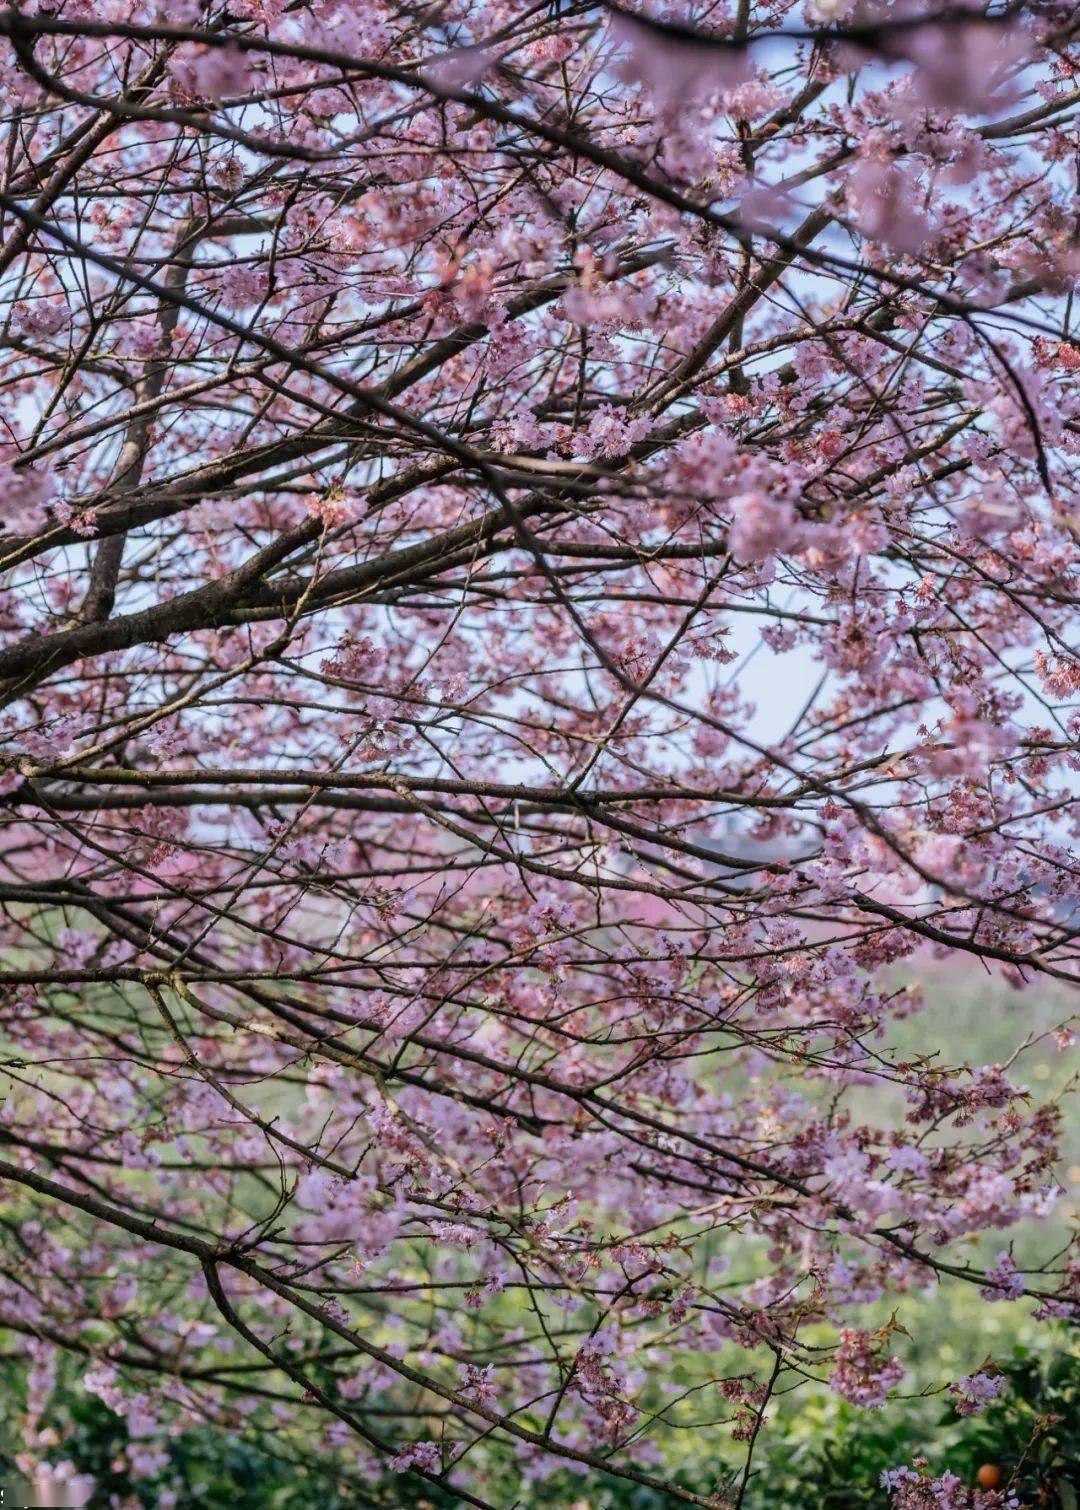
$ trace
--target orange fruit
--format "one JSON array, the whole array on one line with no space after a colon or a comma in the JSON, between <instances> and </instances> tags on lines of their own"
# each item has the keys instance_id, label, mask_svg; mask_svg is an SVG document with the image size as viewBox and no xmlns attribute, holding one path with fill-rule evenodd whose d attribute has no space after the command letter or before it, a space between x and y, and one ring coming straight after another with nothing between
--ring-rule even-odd
<instances>
[{"instance_id":1,"label":"orange fruit","mask_svg":"<svg viewBox=\"0 0 1080 1510\"><path fill-rule=\"evenodd\" d=\"M1000 1485L1002 1478L1002 1470L997 1465L988 1463L981 1466L978 1471L977 1476L978 1484L985 1489L994 1489Z\"/></svg>"}]
</instances>

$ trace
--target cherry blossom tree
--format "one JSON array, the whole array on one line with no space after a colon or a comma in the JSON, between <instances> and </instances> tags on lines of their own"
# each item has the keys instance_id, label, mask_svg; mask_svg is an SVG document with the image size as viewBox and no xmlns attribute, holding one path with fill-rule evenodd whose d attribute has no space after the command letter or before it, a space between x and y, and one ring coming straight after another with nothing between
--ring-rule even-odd
<instances>
[{"instance_id":1,"label":"cherry blossom tree","mask_svg":"<svg viewBox=\"0 0 1080 1510\"><path fill-rule=\"evenodd\" d=\"M0 975L3 1046L1 1326L28 1363L24 1471L78 1484L48 1414L60 1362L126 1422L132 1475L161 1475L169 1438L193 1423L263 1437L361 1502L509 1504L499 1486L570 1472L596 1504L621 1480L696 1505L748 1506L775 1396L820 1381L867 1409L905 1389L896 1329L866 1323L867 1303L959 1285L1058 1325L1080 1318L1080 1260L1012 1239L1055 1206L1059 1108L1026 1088L1022 1066L903 1056L895 1024L919 1011L948 1016L948 992L919 986L933 959L1015 987L1019 1043L1029 996L1077 980L1075 623L1080 344L1074 341L1080 22L1074 5L757 0L624 6L581 0L40 0L3 11L3 326ZM905 1504L1005 1505L1009 1489L981 1491L899 1464L883 1489ZM699 1430L713 1466L694 1487L672 1477L664 1441ZM999 1386L980 1371L949 1383L962 1415L983 1409Z\"/></svg>"}]
</instances>

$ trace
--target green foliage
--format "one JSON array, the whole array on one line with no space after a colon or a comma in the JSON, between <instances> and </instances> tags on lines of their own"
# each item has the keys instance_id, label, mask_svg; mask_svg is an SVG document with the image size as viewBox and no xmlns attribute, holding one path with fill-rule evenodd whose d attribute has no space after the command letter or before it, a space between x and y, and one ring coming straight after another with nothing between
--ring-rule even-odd
<instances>
[{"instance_id":1,"label":"green foliage","mask_svg":"<svg viewBox=\"0 0 1080 1510\"><path fill-rule=\"evenodd\" d=\"M1007 1483L1014 1473L1023 1510L1080 1510L1080 1349L1059 1329L1031 1321L1027 1303L988 1305L969 1286L944 1286L903 1298L899 1315L911 1336L896 1338L912 1396L880 1411L858 1411L823 1385L806 1385L770 1404L770 1424L757 1446L743 1510L884 1510L880 1473L924 1456L935 1474L949 1469L971 1484L981 1465L996 1464ZM390 1473L375 1485L350 1472L347 1458L319 1445L320 1414L312 1412L309 1436L280 1430L266 1407L259 1409L235 1432L210 1424L167 1440L168 1465L156 1479L133 1481L126 1467L127 1425L79 1383L87 1360L64 1360L47 1423L58 1435L54 1458L70 1460L100 1485L90 1510L106 1510L111 1497L150 1510L168 1502L181 1510L343 1510L345 1506L449 1510L455 1500ZM500 1510L674 1510L677 1501L642 1486L561 1472L538 1483L523 1482L512 1450L491 1437L473 1456L476 1489ZM724 1491L738 1483L744 1450L724 1424L698 1430L661 1430L659 1441L669 1478L700 1495ZM988 1012L985 987L951 977L950 1037L969 1040L983 1063L1006 1057L1017 1028L1009 1019L1019 999L1001 991ZM22 1359L9 1356L0 1367L0 1480L16 1481L17 1426L26 1397ZM1007 1389L983 1416L960 1419L940 1386L978 1369L989 1354L1007 1377ZM686 1353L673 1359L672 1381L696 1392L708 1379L748 1367L747 1356L736 1350L729 1356ZM1060 1090L1065 1067L1050 1040L1039 1036L1023 1063L1040 1092ZM915 1017L897 1028L902 1047L953 1060L949 1042L933 1040L930 1018ZM1052 990L1024 1003L1025 1026L1042 1033L1067 1013ZM878 1089L853 1098L855 1115L876 1123L903 1116ZM872 1327L884 1323L897 1302L893 1297L865 1309L856 1324ZM493 1301L507 1327L519 1321L520 1298L509 1292ZM1058 1218L1065 1237L1075 1221L1075 1198L1064 1201ZM733 1249L735 1261L752 1270L756 1260L752 1243ZM1080 1163L1080 1144L1072 1131L1063 1164ZM834 1333L824 1327L819 1338L809 1329L804 1339L828 1344ZM991 1241L971 1261L987 1261L996 1245ZM645 1409L659 1406L659 1396L641 1401ZM1028 1234L1020 1228L1015 1236L1021 1251Z\"/></svg>"},{"instance_id":2,"label":"green foliage","mask_svg":"<svg viewBox=\"0 0 1080 1510\"><path fill-rule=\"evenodd\" d=\"M958 1418L950 1400L938 1394L880 1411L858 1411L835 1396L817 1395L801 1414L790 1433L765 1456L748 1505L822 1506L824 1510L851 1510L883 1503L878 1481L883 1470L910 1464L913 1455L924 1455L935 1475L948 1469L973 1484L980 1466L996 1465L1026 1505L1076 1510L1080 1481L1080 1346L1051 1335L1058 1348L1040 1353L1018 1346L1008 1359L997 1361L1007 1384L1001 1396L980 1416Z\"/></svg>"},{"instance_id":3,"label":"green foliage","mask_svg":"<svg viewBox=\"0 0 1080 1510\"><path fill-rule=\"evenodd\" d=\"M885 1410L859 1410L825 1388L796 1396L780 1430L762 1436L743 1510L858 1510L885 1505L879 1477L887 1469L910 1465L914 1456L925 1456L934 1475L950 1470L972 1485L980 1468L991 1463L1001 1469L1002 1484L1011 1483L1026 1510L1077 1510L1080 1505L1080 1346L1058 1331L1042 1331L1037 1346L1019 1343L998 1364L1007 1385L983 1416L958 1417L950 1398L939 1392L893 1402ZM579 1482L561 1475L519 1496L521 1510L587 1506L589 1510L675 1510L675 1500L640 1486L615 1482L583 1495ZM671 1478L700 1495L720 1491L737 1481L730 1470L710 1455L729 1457L728 1444L703 1436L688 1444L688 1457Z\"/></svg>"},{"instance_id":4,"label":"green foliage","mask_svg":"<svg viewBox=\"0 0 1080 1510\"><path fill-rule=\"evenodd\" d=\"M157 1477L133 1480L126 1460L129 1437L126 1422L71 1378L60 1383L52 1398L49 1425L60 1439L52 1457L74 1463L79 1472L93 1478L97 1486L88 1510L106 1510L116 1502L152 1510L166 1502L181 1510L309 1510L314 1503L324 1510L344 1510L348 1506L387 1504L386 1500L335 1487L333 1479L297 1460L288 1450L278 1450L261 1431L243 1436L210 1426L180 1434L168 1442L168 1464ZM22 1446L11 1430L11 1411L5 1411L0 1433L0 1479L13 1483L21 1478L13 1459ZM21 1401L24 1391L20 1367L8 1361L0 1375L0 1396L7 1405Z\"/></svg>"},{"instance_id":5,"label":"green foliage","mask_svg":"<svg viewBox=\"0 0 1080 1510\"><path fill-rule=\"evenodd\" d=\"M971 1484L982 1465L995 1464L1026 1506L1044 1510L1080 1510L1080 1345L1056 1330L1042 1329L994 1355L1007 1387L983 1415L960 1419L948 1398L939 1392L897 1401L882 1411L860 1411L825 1388L792 1395L789 1409L780 1411L776 1436L763 1435L744 1503L746 1510L855 1510L883 1504L880 1473L925 1456L934 1474L949 1469ZM68 1459L99 1484L90 1510L105 1510L114 1499L153 1510L170 1491L177 1510L296 1510L345 1510L345 1506L448 1506L453 1502L434 1491L416 1498L416 1486L392 1475L376 1486L341 1480L330 1462L303 1453L302 1443L282 1442L252 1423L243 1436L208 1425L170 1440L168 1466L153 1480L133 1481L126 1468L126 1423L72 1379L57 1388L52 1426L60 1438L55 1457ZM529 1510L587 1506L589 1510L673 1510L676 1501L645 1487L611 1479L602 1489L562 1473L540 1484L521 1485L509 1464L493 1451L487 1492L493 1503ZM680 1443L674 1481L700 1494L729 1491L737 1479L726 1429L720 1441L709 1431ZM0 1477L15 1478L14 1455L19 1446L7 1424L0 1428ZM17 1405L24 1390L18 1364L8 1361L1 1375L5 1400Z\"/></svg>"},{"instance_id":6,"label":"green foliage","mask_svg":"<svg viewBox=\"0 0 1080 1510\"><path fill-rule=\"evenodd\" d=\"M1005 1478L1013 1482L1023 1498L1030 1497L1032 1503L1063 1506L1063 1510L1076 1510L1080 1479L1080 1343L1043 1361L1029 1353L1020 1354L1004 1366L1008 1389L983 1417L971 1418L949 1465L959 1472L973 1473L981 1463L994 1462L1003 1468Z\"/></svg>"}]
</instances>

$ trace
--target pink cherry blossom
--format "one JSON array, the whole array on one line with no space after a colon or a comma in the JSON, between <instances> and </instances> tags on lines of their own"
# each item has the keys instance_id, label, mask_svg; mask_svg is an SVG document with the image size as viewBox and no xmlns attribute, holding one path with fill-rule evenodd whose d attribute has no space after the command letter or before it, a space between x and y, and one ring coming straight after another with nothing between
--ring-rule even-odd
<instances>
[{"instance_id":1,"label":"pink cherry blossom","mask_svg":"<svg viewBox=\"0 0 1080 1510\"><path fill-rule=\"evenodd\" d=\"M415 1467L430 1473L437 1473L441 1467L441 1454L436 1443L429 1441L413 1443L398 1452L390 1459L388 1466L392 1471L403 1473Z\"/></svg>"},{"instance_id":2,"label":"pink cherry blossom","mask_svg":"<svg viewBox=\"0 0 1080 1510\"><path fill-rule=\"evenodd\" d=\"M732 521L728 534L728 543L733 554L741 561L758 561L775 554L782 554L797 544L801 533L798 517L793 507L787 500L772 498L757 490L734 496L731 501Z\"/></svg>"},{"instance_id":3,"label":"pink cherry blossom","mask_svg":"<svg viewBox=\"0 0 1080 1510\"><path fill-rule=\"evenodd\" d=\"M184 51L170 63L170 70L182 95L194 100L206 100L218 103L225 98L244 94L251 86L251 73L248 55L235 46L200 47Z\"/></svg>"},{"instance_id":4,"label":"pink cherry blossom","mask_svg":"<svg viewBox=\"0 0 1080 1510\"><path fill-rule=\"evenodd\" d=\"M836 1363L829 1381L834 1390L852 1403L866 1407L876 1407L884 1404L889 1390L895 1387L904 1376L904 1367L897 1358L887 1356L880 1339L865 1331L843 1330L836 1354Z\"/></svg>"},{"instance_id":5,"label":"pink cherry blossom","mask_svg":"<svg viewBox=\"0 0 1080 1510\"><path fill-rule=\"evenodd\" d=\"M1006 1252L1000 1252L997 1256L995 1263L986 1270L986 1286L981 1292L985 1300L1016 1300L1025 1292L1024 1282L1012 1257Z\"/></svg>"},{"instance_id":6,"label":"pink cherry blossom","mask_svg":"<svg viewBox=\"0 0 1080 1510\"><path fill-rule=\"evenodd\" d=\"M987 113L1016 101L1017 89L1010 76L1016 65L1027 57L1031 44L1020 25L974 19L945 23L932 21L891 32L882 45L885 55L914 63L914 93L922 105L972 113Z\"/></svg>"},{"instance_id":7,"label":"pink cherry blossom","mask_svg":"<svg viewBox=\"0 0 1080 1510\"><path fill-rule=\"evenodd\" d=\"M929 217L920 206L920 193L915 173L911 168L886 161L867 159L858 164L849 181L848 198L854 208L858 228L870 239L881 242L900 252L915 253L923 249L933 229Z\"/></svg>"},{"instance_id":8,"label":"pink cherry blossom","mask_svg":"<svg viewBox=\"0 0 1080 1510\"><path fill-rule=\"evenodd\" d=\"M1004 1387L1004 1379L1000 1376L980 1372L964 1377L948 1386L948 1393L953 1398L957 1415L968 1416L982 1413L992 1401L1000 1395Z\"/></svg>"},{"instance_id":9,"label":"pink cherry blossom","mask_svg":"<svg viewBox=\"0 0 1080 1510\"><path fill-rule=\"evenodd\" d=\"M749 73L751 65L745 51L710 44L663 22L658 22L643 9L639 16L622 7L609 11L608 27L612 41L623 53L622 69L627 78L645 83L658 99L670 108L712 90L740 85Z\"/></svg>"}]
</instances>

